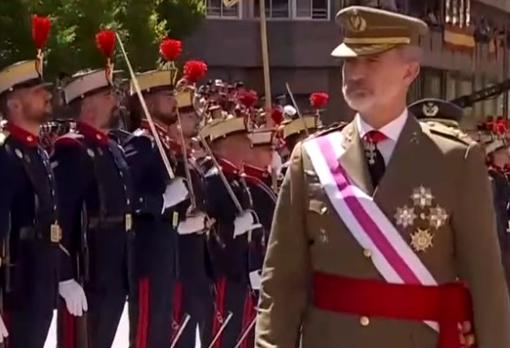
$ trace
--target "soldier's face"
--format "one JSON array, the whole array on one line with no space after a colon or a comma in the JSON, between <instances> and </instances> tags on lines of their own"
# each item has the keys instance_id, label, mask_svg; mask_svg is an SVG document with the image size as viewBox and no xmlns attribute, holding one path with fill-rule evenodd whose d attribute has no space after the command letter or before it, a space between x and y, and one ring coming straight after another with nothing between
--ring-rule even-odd
<instances>
[{"instance_id":1,"label":"soldier's face","mask_svg":"<svg viewBox=\"0 0 510 348\"><path fill-rule=\"evenodd\" d=\"M345 60L342 71L343 83L342 89L344 97L350 107L358 112L363 113L376 112L378 108L384 107L386 105L404 100L409 86L416 76L416 68L417 62L410 62L397 48L377 55L363 57L349 58Z\"/></svg>"},{"instance_id":2,"label":"soldier's face","mask_svg":"<svg viewBox=\"0 0 510 348\"><path fill-rule=\"evenodd\" d=\"M190 112L180 112L180 120L184 137L189 139L198 135L199 127L199 119L198 115L194 112Z\"/></svg>"},{"instance_id":3,"label":"soldier's face","mask_svg":"<svg viewBox=\"0 0 510 348\"><path fill-rule=\"evenodd\" d=\"M163 122L168 124L174 121L176 117L176 113L177 105L175 98L169 90L168 91L164 90L165 91L160 91L151 96L151 111L154 117Z\"/></svg>"},{"instance_id":4,"label":"soldier's face","mask_svg":"<svg viewBox=\"0 0 510 348\"><path fill-rule=\"evenodd\" d=\"M98 93L90 98L93 98L90 102L94 109L95 124L101 128L108 128L112 123L112 119L118 106L118 98L116 94L113 90L109 89L109 90L102 92Z\"/></svg>"},{"instance_id":5,"label":"soldier's face","mask_svg":"<svg viewBox=\"0 0 510 348\"><path fill-rule=\"evenodd\" d=\"M14 109L29 121L38 122L43 122L48 119L52 112L52 94L47 90L45 86L40 85L33 87L27 88L14 92L15 93L12 99L12 105Z\"/></svg>"}]
</instances>

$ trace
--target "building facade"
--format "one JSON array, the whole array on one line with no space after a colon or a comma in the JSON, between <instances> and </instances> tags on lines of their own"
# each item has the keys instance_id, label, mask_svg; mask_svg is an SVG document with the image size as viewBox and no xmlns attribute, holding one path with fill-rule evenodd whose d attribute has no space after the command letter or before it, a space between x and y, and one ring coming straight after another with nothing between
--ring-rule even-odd
<instances>
[{"instance_id":1,"label":"building facade","mask_svg":"<svg viewBox=\"0 0 510 348\"><path fill-rule=\"evenodd\" d=\"M500 0L404 0L396 1L374 0L367 3L384 7L388 2L397 7L399 11L421 17L431 25L430 35L421 42L424 52L423 73L410 92L410 101L423 97L455 98L504 80L508 75L508 31L506 27L510 21L510 1ZM352 4L366 4L368 1L328 0L265 0L266 10L272 96L285 95L285 83L289 83L301 107L306 110L308 94L315 91L327 91L331 97L330 107L324 116L326 122L351 119L353 113L347 106L341 96L341 61L331 57L330 52L341 40L341 31L335 23L335 15L339 9ZM207 18L202 25L187 42L188 51L208 62L211 77L229 80L240 80L260 92L264 91L259 12L259 0L239 0L238 4L230 8L225 6L222 0L206 0ZM469 129L480 119L488 115L502 115L506 110L507 98L502 95L497 98L483 101L466 110L465 125Z\"/></svg>"}]
</instances>

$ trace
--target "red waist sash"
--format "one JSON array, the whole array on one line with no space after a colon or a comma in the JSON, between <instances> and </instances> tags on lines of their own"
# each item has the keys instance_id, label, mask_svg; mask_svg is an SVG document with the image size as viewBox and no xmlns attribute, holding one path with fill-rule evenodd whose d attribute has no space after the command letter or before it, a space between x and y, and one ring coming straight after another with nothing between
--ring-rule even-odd
<instances>
[{"instance_id":1,"label":"red waist sash","mask_svg":"<svg viewBox=\"0 0 510 348\"><path fill-rule=\"evenodd\" d=\"M468 321L472 322L472 309L470 293L462 283L454 283L437 286L431 286L396 284L392 284L376 280L363 280L319 273L315 273L313 284L313 303L319 309L341 313L363 316L419 321L428 321L439 322L439 348L457 348L461 347L459 324Z\"/></svg>"}]
</instances>

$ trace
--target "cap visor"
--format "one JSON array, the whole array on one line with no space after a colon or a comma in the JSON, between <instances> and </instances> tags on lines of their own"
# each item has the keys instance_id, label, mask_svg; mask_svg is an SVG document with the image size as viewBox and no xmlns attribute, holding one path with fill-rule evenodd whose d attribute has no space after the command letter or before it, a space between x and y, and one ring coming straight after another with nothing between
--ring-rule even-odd
<instances>
[{"instance_id":1,"label":"cap visor","mask_svg":"<svg viewBox=\"0 0 510 348\"><path fill-rule=\"evenodd\" d=\"M381 44L365 45L349 45L342 43L331 52L331 56L339 58L348 58L373 55L377 54L382 53L396 47L398 45L390 45L386 44L382 45Z\"/></svg>"}]
</instances>

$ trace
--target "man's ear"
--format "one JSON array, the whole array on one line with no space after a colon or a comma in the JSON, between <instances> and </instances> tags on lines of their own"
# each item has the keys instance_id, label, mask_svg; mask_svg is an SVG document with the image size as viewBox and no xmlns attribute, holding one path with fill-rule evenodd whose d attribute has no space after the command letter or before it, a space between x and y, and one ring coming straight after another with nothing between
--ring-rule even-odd
<instances>
[{"instance_id":1,"label":"man's ear","mask_svg":"<svg viewBox=\"0 0 510 348\"><path fill-rule=\"evenodd\" d=\"M20 99L18 95L17 94L13 94L13 95L8 96L6 102L7 110L8 110L15 113L18 112L20 112L22 108L22 104Z\"/></svg>"},{"instance_id":2,"label":"man's ear","mask_svg":"<svg viewBox=\"0 0 510 348\"><path fill-rule=\"evenodd\" d=\"M404 76L404 79L408 86L409 86L416 80L420 73L421 69L420 64L416 62L412 62L414 63L409 63L409 66Z\"/></svg>"}]
</instances>

